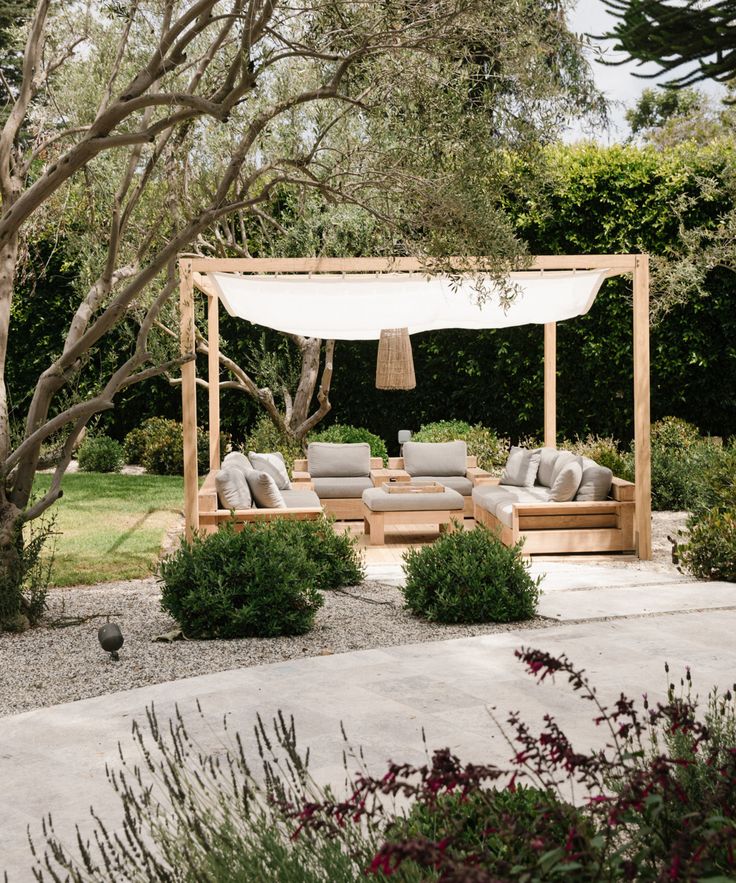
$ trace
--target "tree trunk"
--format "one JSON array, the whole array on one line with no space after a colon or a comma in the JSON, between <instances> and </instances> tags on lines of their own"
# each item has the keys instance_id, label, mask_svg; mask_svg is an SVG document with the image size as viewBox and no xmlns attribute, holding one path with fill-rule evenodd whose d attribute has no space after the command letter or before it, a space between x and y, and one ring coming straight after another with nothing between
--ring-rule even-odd
<instances>
[{"instance_id":1,"label":"tree trunk","mask_svg":"<svg viewBox=\"0 0 736 883\"><path fill-rule=\"evenodd\" d=\"M4 503L0 508L0 633L4 630L21 630L28 625L22 613L22 587L23 577L22 542L22 512L11 503Z\"/></svg>"},{"instance_id":2,"label":"tree trunk","mask_svg":"<svg viewBox=\"0 0 736 883\"><path fill-rule=\"evenodd\" d=\"M11 303L16 272L18 251L18 238L16 234L7 240L0 250L0 462L4 462L10 452L10 431L5 370L6 364Z\"/></svg>"}]
</instances>

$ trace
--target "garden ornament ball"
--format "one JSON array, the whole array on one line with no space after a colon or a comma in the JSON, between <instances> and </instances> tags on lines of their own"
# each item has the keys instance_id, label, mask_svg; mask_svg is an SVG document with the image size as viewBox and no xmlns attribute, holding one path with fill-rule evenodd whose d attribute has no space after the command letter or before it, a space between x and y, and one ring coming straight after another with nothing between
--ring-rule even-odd
<instances>
[{"instance_id":1,"label":"garden ornament ball","mask_svg":"<svg viewBox=\"0 0 736 883\"><path fill-rule=\"evenodd\" d=\"M98 639L103 650L110 653L111 658L114 662L119 660L118 652L123 645L124 639L119 625L115 623L108 623L99 628L98 635Z\"/></svg>"}]
</instances>

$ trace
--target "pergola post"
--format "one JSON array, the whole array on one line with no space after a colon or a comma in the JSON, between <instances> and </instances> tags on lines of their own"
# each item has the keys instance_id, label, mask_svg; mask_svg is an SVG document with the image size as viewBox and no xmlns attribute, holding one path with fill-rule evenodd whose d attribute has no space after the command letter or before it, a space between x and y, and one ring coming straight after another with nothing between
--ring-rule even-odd
<instances>
[{"instance_id":1,"label":"pergola post","mask_svg":"<svg viewBox=\"0 0 736 883\"><path fill-rule=\"evenodd\" d=\"M197 451L196 396L196 361L193 357L182 365L182 410L183 434L184 497L185 532L187 540L191 538L198 525L198 474ZM182 259L179 264L180 272L180 349L182 356L194 355L195 349L194 293L191 260Z\"/></svg>"},{"instance_id":2,"label":"pergola post","mask_svg":"<svg viewBox=\"0 0 736 883\"><path fill-rule=\"evenodd\" d=\"M556 437L557 433L556 422L556 323L545 323L544 328L544 446L556 448Z\"/></svg>"},{"instance_id":3,"label":"pergola post","mask_svg":"<svg viewBox=\"0 0 736 883\"><path fill-rule=\"evenodd\" d=\"M220 376L219 353L219 297L214 293L208 295L208 367L209 441L209 466L211 472L220 469L220 399L219 380Z\"/></svg>"},{"instance_id":4,"label":"pergola post","mask_svg":"<svg viewBox=\"0 0 736 883\"><path fill-rule=\"evenodd\" d=\"M652 555L651 532L651 459L650 436L650 360L649 337L649 265L648 254L636 255L633 276L633 337L634 413L635 479L636 522L636 540L638 557L643 560L650 560Z\"/></svg>"}]
</instances>

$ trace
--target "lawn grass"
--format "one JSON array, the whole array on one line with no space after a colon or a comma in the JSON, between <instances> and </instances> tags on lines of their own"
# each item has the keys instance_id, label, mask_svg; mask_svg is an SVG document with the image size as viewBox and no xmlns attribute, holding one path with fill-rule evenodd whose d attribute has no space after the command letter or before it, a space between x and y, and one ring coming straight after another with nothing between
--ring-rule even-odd
<instances>
[{"instance_id":1,"label":"lawn grass","mask_svg":"<svg viewBox=\"0 0 736 883\"><path fill-rule=\"evenodd\" d=\"M177 522L183 506L183 478L174 476L101 474L97 473L76 473L65 476L63 484L64 495L48 512L56 518L55 557L52 580L55 586L87 585L120 579L133 579L150 575L158 558L165 533ZM34 493L39 495L49 488L51 475L38 475L34 487Z\"/></svg>"}]
</instances>

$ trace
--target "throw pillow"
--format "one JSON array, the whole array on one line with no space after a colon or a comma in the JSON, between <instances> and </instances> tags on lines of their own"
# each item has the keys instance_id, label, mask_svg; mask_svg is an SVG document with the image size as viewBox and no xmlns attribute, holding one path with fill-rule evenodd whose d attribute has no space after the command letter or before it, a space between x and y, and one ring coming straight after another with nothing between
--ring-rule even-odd
<instances>
[{"instance_id":1,"label":"throw pillow","mask_svg":"<svg viewBox=\"0 0 736 883\"><path fill-rule=\"evenodd\" d=\"M274 480L278 489L283 490L290 489L290 483L288 474L283 457L279 452L267 453L258 453L250 451L248 457L253 468L259 471L265 472L271 476Z\"/></svg>"},{"instance_id":2,"label":"throw pillow","mask_svg":"<svg viewBox=\"0 0 736 883\"><path fill-rule=\"evenodd\" d=\"M273 478L269 474L264 471L254 470L248 474L247 482L256 504L259 508L276 509L283 509L287 508L286 504L282 495Z\"/></svg>"},{"instance_id":3,"label":"throw pillow","mask_svg":"<svg viewBox=\"0 0 736 883\"><path fill-rule=\"evenodd\" d=\"M254 469L246 456L242 452L233 451L225 456L222 461L221 469L228 469L237 468L242 472L244 477Z\"/></svg>"},{"instance_id":4,"label":"throw pillow","mask_svg":"<svg viewBox=\"0 0 736 883\"><path fill-rule=\"evenodd\" d=\"M542 447L540 450L540 462L536 481L540 485L549 488L552 483L552 475L557 458L560 452L556 448L548 447Z\"/></svg>"},{"instance_id":5,"label":"throw pillow","mask_svg":"<svg viewBox=\"0 0 736 883\"><path fill-rule=\"evenodd\" d=\"M556 502L567 502L573 500L580 484L583 472L582 465L578 458L564 464L561 469L557 472L554 482L549 491L549 500Z\"/></svg>"},{"instance_id":6,"label":"throw pillow","mask_svg":"<svg viewBox=\"0 0 736 883\"><path fill-rule=\"evenodd\" d=\"M252 508L253 504L252 496L245 475L239 468L234 466L217 471L215 477L215 485L220 502L223 508L231 510L243 510Z\"/></svg>"},{"instance_id":7,"label":"throw pillow","mask_svg":"<svg viewBox=\"0 0 736 883\"><path fill-rule=\"evenodd\" d=\"M607 499L611 489L613 474L609 468L601 466L587 458L583 458L583 470L581 482L575 497L576 501L601 501Z\"/></svg>"},{"instance_id":8,"label":"throw pillow","mask_svg":"<svg viewBox=\"0 0 736 883\"><path fill-rule=\"evenodd\" d=\"M500 481L501 485L524 487L530 487L534 485L538 470L541 456L541 449L529 450L520 447L512 446Z\"/></svg>"}]
</instances>

